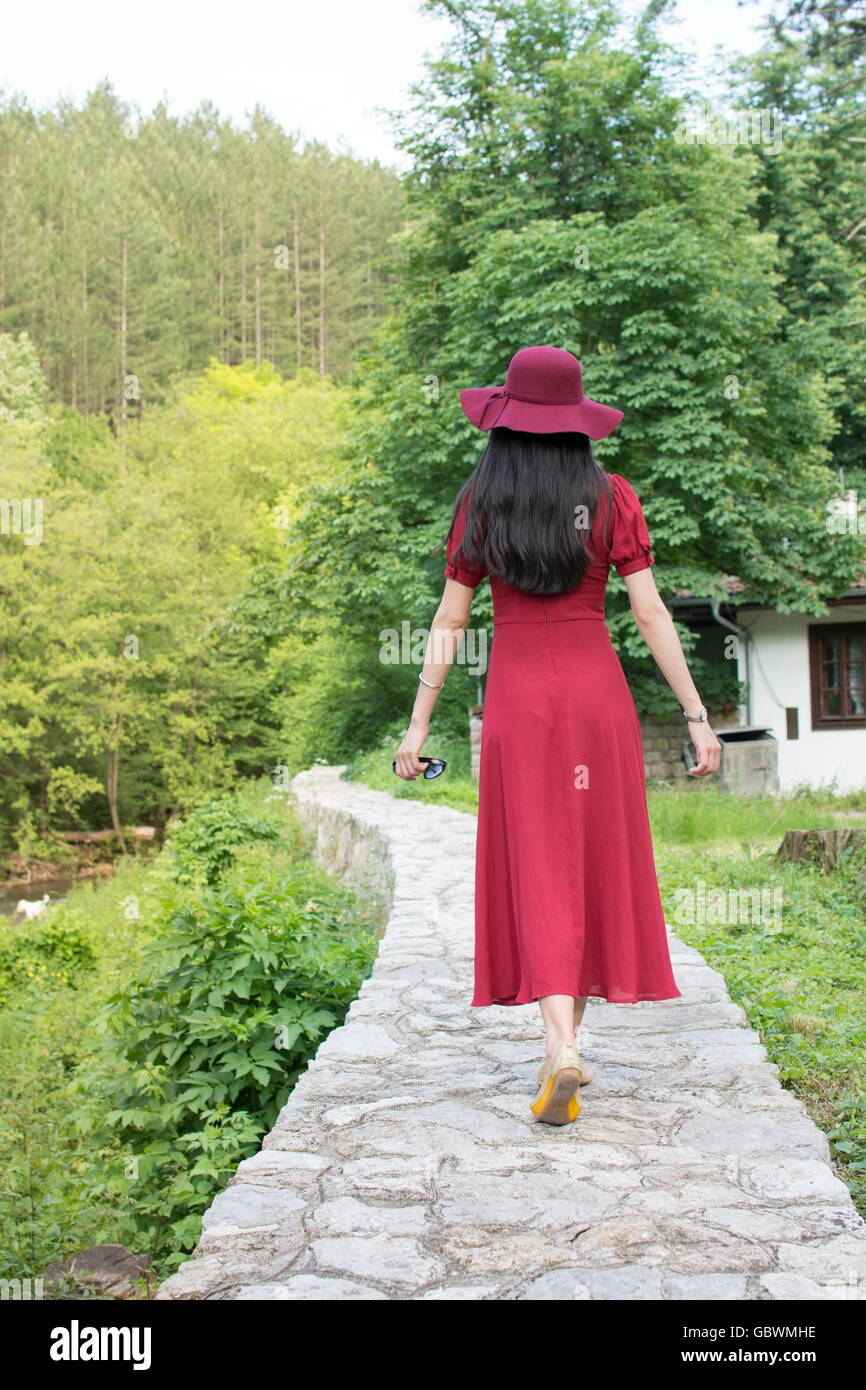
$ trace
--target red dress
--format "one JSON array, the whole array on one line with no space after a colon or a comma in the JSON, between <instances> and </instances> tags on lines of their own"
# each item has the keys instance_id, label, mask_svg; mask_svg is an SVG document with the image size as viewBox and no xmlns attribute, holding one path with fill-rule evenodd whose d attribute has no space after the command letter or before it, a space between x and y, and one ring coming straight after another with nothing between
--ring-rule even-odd
<instances>
[{"instance_id":1,"label":"red dress","mask_svg":"<svg viewBox=\"0 0 866 1390\"><path fill-rule=\"evenodd\" d=\"M653 565L650 537L638 498L626 479L610 473L615 495L610 528L605 524L606 497L600 499L590 536L597 560L576 588L552 597L529 595L490 575L494 620L482 722L475 876L475 985L472 1006L525 1004L548 994L600 997L613 1003L678 998L656 874L647 808L642 742L636 708L603 614L609 565L623 576ZM474 588L486 572L451 562L466 523L462 509L447 548L446 576Z\"/></svg>"}]
</instances>

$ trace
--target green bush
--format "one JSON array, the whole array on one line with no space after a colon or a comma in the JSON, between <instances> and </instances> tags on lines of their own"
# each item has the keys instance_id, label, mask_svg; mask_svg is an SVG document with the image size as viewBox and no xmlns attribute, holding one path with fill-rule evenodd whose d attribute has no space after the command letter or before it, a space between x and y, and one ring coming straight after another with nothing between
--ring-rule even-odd
<instances>
[{"instance_id":1,"label":"green bush","mask_svg":"<svg viewBox=\"0 0 866 1390\"><path fill-rule=\"evenodd\" d=\"M122 865L111 885L82 885L44 919L10 931L0 950L0 974L11 994L0 1015L0 1064L10 1078L0 1113L0 1164L5 1172L0 1202L0 1275L40 1275L47 1264L89 1244L120 1243L151 1258L154 1277L165 1278L197 1244L202 1213L230 1180L239 1161L255 1151L324 1036L342 1021L376 955L378 913L311 865L306 837L298 819L265 783L202 804L174 830L171 844L153 863Z\"/></svg>"},{"instance_id":2,"label":"green bush","mask_svg":"<svg viewBox=\"0 0 866 1390\"><path fill-rule=\"evenodd\" d=\"M104 1040L100 1058L79 1073L72 1087L80 1102L77 1124L103 1156L107 1178L102 1192L123 1210L121 1239L155 1258L162 1275L181 1262L198 1238L201 1215L242 1159L256 1150L324 1036L341 1023L373 961L378 940L373 924L359 919L354 897L305 864L262 876L261 847L253 846L249 854L214 886L176 884L174 901L164 888L163 928L145 947L137 978L109 995L95 1020Z\"/></svg>"},{"instance_id":3,"label":"green bush","mask_svg":"<svg viewBox=\"0 0 866 1390\"><path fill-rule=\"evenodd\" d=\"M253 1111L270 1127L309 1054L344 1015L372 962L376 942L368 929L353 923L351 895L323 886L320 877L298 870L259 881L231 883L186 894L171 910L165 932L146 949L143 977L110 997L102 1013L130 1071L118 1094L118 1112L111 1121L125 1130L124 1111L133 1110L132 1131L141 1129L142 1088L134 1079L138 1072L160 1073L173 1124L185 1130L220 1103Z\"/></svg>"},{"instance_id":4,"label":"green bush","mask_svg":"<svg viewBox=\"0 0 866 1390\"><path fill-rule=\"evenodd\" d=\"M42 916L22 926L11 925L0 939L0 1007L6 1003L12 990L29 985L76 984L82 974L92 969L96 957L86 922L81 913L63 904L51 908Z\"/></svg>"},{"instance_id":5,"label":"green bush","mask_svg":"<svg viewBox=\"0 0 866 1390\"><path fill-rule=\"evenodd\" d=\"M239 847L251 843L278 840L281 825L275 814L267 815L245 804L234 795L222 795L200 804L186 819L174 821L169 828L169 841L173 875L179 883L205 882L212 885L231 864Z\"/></svg>"}]
</instances>

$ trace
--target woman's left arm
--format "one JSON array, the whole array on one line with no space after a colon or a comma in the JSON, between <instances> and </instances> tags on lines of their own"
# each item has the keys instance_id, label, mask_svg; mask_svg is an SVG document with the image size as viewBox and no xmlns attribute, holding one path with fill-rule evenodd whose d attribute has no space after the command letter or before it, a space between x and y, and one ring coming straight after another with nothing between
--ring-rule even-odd
<instances>
[{"instance_id":1,"label":"woman's left arm","mask_svg":"<svg viewBox=\"0 0 866 1390\"><path fill-rule=\"evenodd\" d=\"M440 691L430 686L441 686L450 671L462 634L467 627L474 589L450 578L445 581L444 591L430 630L421 674L430 685L419 680L418 690L409 726L396 754L397 774L405 780L414 780L425 769L418 757L428 735L430 718Z\"/></svg>"},{"instance_id":2,"label":"woman's left arm","mask_svg":"<svg viewBox=\"0 0 866 1390\"><path fill-rule=\"evenodd\" d=\"M652 570L648 567L624 576L635 623L663 675L680 702L684 713L694 715L700 712L701 700L688 667L678 634L669 611L657 590ZM692 742L699 756L698 764L688 772L693 777L712 775L720 768L721 745L707 722L689 722L688 729Z\"/></svg>"}]
</instances>

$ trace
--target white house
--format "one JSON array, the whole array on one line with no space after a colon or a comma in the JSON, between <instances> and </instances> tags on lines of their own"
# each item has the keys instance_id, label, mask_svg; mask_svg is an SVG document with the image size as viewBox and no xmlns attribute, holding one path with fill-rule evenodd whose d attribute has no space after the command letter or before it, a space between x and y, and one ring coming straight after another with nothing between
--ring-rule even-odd
<instances>
[{"instance_id":1,"label":"white house","mask_svg":"<svg viewBox=\"0 0 866 1390\"><path fill-rule=\"evenodd\" d=\"M758 604L720 605L692 598L674 598L671 603L674 614L699 628L703 654L712 659L729 655L736 658L738 679L746 684L746 698L739 712L741 725L770 730L777 742L778 788L784 794L803 786L847 792L866 788L866 702L864 698L864 650L866 646L866 586L864 582L828 604L829 614L820 620L801 613L784 614Z\"/></svg>"}]
</instances>

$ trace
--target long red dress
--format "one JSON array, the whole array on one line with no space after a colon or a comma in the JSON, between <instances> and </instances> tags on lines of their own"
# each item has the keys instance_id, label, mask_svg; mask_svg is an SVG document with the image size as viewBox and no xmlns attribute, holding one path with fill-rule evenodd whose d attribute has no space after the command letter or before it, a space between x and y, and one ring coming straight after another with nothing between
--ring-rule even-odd
<instances>
[{"instance_id":1,"label":"long red dress","mask_svg":"<svg viewBox=\"0 0 866 1390\"><path fill-rule=\"evenodd\" d=\"M680 997L672 971L648 817L642 743L636 707L605 622L604 601L610 564L622 577L654 564L646 521L634 490L624 478L610 473L614 492L612 524L606 525L606 497L600 498L590 536L597 560L576 588L550 598L526 594L490 574L494 619L482 722L475 876L475 985L472 1006L524 1004L549 994L599 997L615 1003ZM486 571L452 563L466 523L462 508L447 548L446 576L474 589Z\"/></svg>"}]
</instances>

